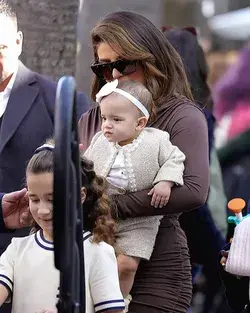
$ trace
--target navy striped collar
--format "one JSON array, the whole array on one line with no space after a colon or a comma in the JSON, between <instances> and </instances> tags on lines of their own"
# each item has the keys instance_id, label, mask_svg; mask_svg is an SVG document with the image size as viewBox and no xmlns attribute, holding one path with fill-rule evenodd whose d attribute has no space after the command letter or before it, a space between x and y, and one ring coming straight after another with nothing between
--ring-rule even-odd
<instances>
[{"instance_id":1,"label":"navy striped collar","mask_svg":"<svg viewBox=\"0 0 250 313\"><path fill-rule=\"evenodd\" d=\"M35 233L35 240L38 245L42 248L46 250L53 251L54 251L54 243L45 239L44 235L42 230L39 230L39 231ZM84 241L91 237L93 235L88 231L87 231L83 233L83 241Z\"/></svg>"},{"instance_id":2,"label":"navy striped collar","mask_svg":"<svg viewBox=\"0 0 250 313\"><path fill-rule=\"evenodd\" d=\"M46 240L43 234L43 230L39 230L39 231L35 233L35 240L38 245L42 248L46 250L53 251L54 251L54 243L51 241Z\"/></svg>"},{"instance_id":3,"label":"navy striped collar","mask_svg":"<svg viewBox=\"0 0 250 313\"><path fill-rule=\"evenodd\" d=\"M87 231L83 233L83 241L84 241L91 237L92 235L93 234L89 231Z\"/></svg>"}]
</instances>

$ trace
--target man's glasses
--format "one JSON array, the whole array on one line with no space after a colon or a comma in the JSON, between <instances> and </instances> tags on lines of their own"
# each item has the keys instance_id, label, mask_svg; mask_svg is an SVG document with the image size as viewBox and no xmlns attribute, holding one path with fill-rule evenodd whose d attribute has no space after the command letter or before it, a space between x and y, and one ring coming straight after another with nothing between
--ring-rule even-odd
<instances>
[{"instance_id":1,"label":"man's glasses","mask_svg":"<svg viewBox=\"0 0 250 313\"><path fill-rule=\"evenodd\" d=\"M107 81L109 81L113 80L113 76L112 75L113 69L115 69L123 75L128 75L133 73L136 71L136 67L137 61L131 60L121 60L123 59L112 62L106 63L98 63L96 62L90 66L92 70L100 79L103 79Z\"/></svg>"}]
</instances>

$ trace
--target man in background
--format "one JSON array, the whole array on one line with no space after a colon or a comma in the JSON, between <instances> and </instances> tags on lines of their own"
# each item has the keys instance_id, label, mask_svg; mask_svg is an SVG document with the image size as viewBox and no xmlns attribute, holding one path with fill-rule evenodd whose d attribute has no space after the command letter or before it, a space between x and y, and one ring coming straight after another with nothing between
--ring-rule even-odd
<instances>
[{"instance_id":1,"label":"man in background","mask_svg":"<svg viewBox=\"0 0 250 313\"><path fill-rule=\"evenodd\" d=\"M23 33L18 30L17 15L6 0L0 0L0 191L7 193L20 189L25 186L25 170L27 162L32 156L36 148L45 142L46 139L54 135L54 119L55 101L57 84L48 80L43 76L30 70L18 59L22 51ZM27 235L28 233L27 229L15 232L7 232L2 233L0 228L0 255L5 250L12 237ZM83 94L78 94L78 113L79 117L89 109L89 102ZM0 312L11 312L2 307Z\"/></svg>"}]
</instances>

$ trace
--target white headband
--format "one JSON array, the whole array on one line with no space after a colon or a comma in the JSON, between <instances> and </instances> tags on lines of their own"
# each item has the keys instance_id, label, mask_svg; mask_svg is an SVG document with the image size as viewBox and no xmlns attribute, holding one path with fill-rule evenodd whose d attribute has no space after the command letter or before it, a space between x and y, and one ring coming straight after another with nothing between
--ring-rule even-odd
<instances>
[{"instance_id":1,"label":"white headband","mask_svg":"<svg viewBox=\"0 0 250 313\"><path fill-rule=\"evenodd\" d=\"M96 102L99 103L100 103L103 97L108 95L114 92L118 93L122 95L132 102L146 117L148 119L150 115L148 111L144 105L137 99L132 95L125 91L121 89L117 88L118 84L118 80L114 80L114 81L106 83L100 90L97 94L96 97Z\"/></svg>"},{"instance_id":2,"label":"white headband","mask_svg":"<svg viewBox=\"0 0 250 313\"><path fill-rule=\"evenodd\" d=\"M43 145L37 148L34 153L35 154L42 151L46 150L49 151L53 151L54 149L54 145L50 144L43 144Z\"/></svg>"}]
</instances>

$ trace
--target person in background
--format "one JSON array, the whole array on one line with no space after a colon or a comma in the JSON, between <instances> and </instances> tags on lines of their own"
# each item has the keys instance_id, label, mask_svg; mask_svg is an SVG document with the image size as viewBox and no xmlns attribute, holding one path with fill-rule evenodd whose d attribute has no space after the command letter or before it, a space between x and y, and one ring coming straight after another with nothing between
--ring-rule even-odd
<instances>
[{"instance_id":1,"label":"person in background","mask_svg":"<svg viewBox=\"0 0 250 313\"><path fill-rule=\"evenodd\" d=\"M28 69L19 59L22 52L23 35L18 26L17 15L9 3L9 1L4 0L0 0L0 188L1 192L9 193L20 189L25 186L25 168L28 161L33 154L37 146L41 145L45 140L53 135L54 131L54 114L57 83L50 81L43 76ZM28 233L28 229L24 229L13 232L0 233L0 254L4 251L13 236L22 236ZM87 111L89 107L89 101L82 93L78 93L78 117L83 113ZM10 312L10 308L6 312L2 306L1 313Z\"/></svg>"},{"instance_id":2,"label":"person in background","mask_svg":"<svg viewBox=\"0 0 250 313\"><path fill-rule=\"evenodd\" d=\"M238 51L236 50L231 50L227 51L213 51L209 52L206 54L206 58L208 66L208 76L207 81L210 88L212 89L226 72L231 65L235 64L236 61L237 63L238 55Z\"/></svg>"},{"instance_id":3,"label":"person in background","mask_svg":"<svg viewBox=\"0 0 250 313\"><path fill-rule=\"evenodd\" d=\"M204 291L205 299L201 312L205 313L210 311L213 306L213 301L219 290L221 285L221 281L217 269L217 265L218 255L225 243L225 239L216 225L223 225L224 229L226 228L226 199L223 190L223 184L216 189L222 193L217 192L217 197L216 201L220 203L221 207L216 207L216 211L222 212L216 215L212 215L209 207L208 202L196 210L182 214L180 217L180 223L186 234L190 251L191 260L193 264L193 276L195 279L197 264L202 265L202 271L205 275ZM194 99L203 111L206 117L208 126L209 153L210 161L210 167L212 167L211 161L216 160L216 153L214 149L214 126L215 120L213 116L213 108L210 90L207 83L207 65L203 51L198 42L195 29L191 27L185 28L166 28L165 34L170 42L180 55L183 61ZM223 221L216 221L222 217ZM221 168L217 168L216 171L219 172ZM213 179L210 184L213 185Z\"/></svg>"},{"instance_id":4,"label":"person in background","mask_svg":"<svg viewBox=\"0 0 250 313\"><path fill-rule=\"evenodd\" d=\"M215 115L218 122L215 131L215 143L218 153L219 160L221 165L225 190L228 200L235 198L242 198L247 202L249 198L249 190L248 186L250 182L250 177L249 173L250 169L250 106L250 77L249 72L250 68L249 64L250 50L250 46L245 46L239 53L237 61L230 67L213 88L213 95L215 103ZM228 230L227 238L228 240L232 237L234 230L234 225L230 224ZM228 215L232 214L228 209Z\"/></svg>"}]
</instances>

